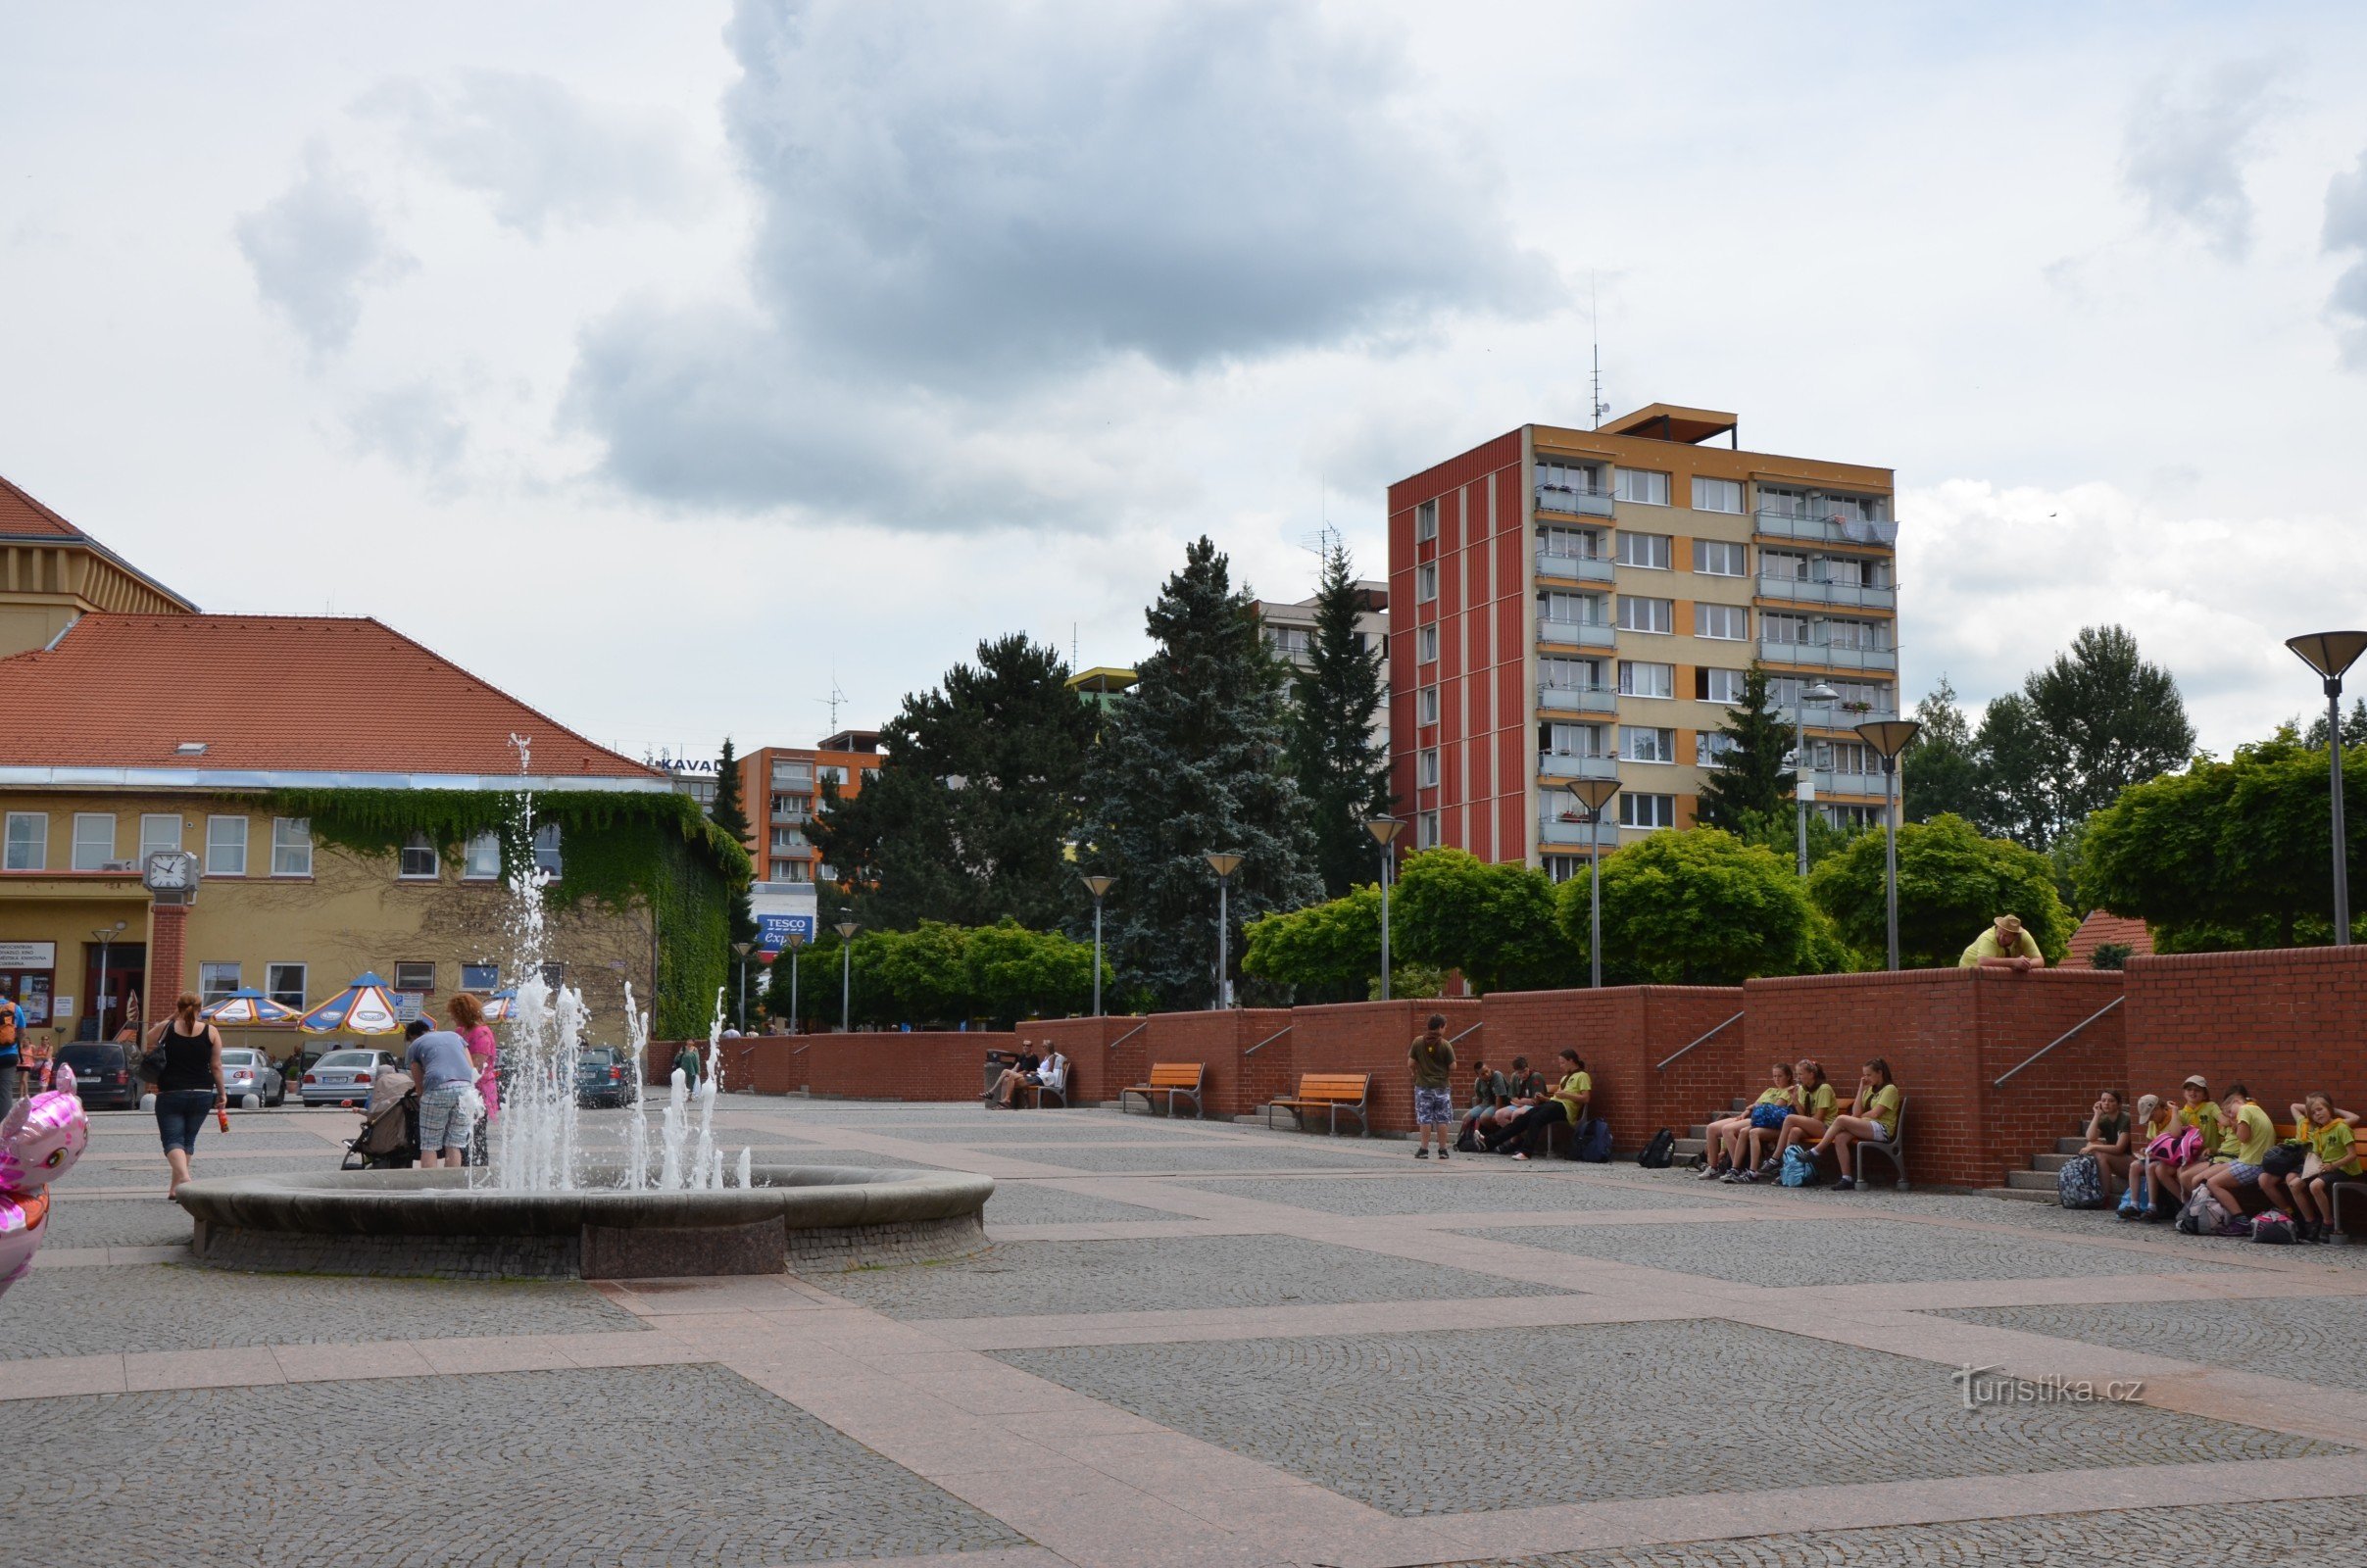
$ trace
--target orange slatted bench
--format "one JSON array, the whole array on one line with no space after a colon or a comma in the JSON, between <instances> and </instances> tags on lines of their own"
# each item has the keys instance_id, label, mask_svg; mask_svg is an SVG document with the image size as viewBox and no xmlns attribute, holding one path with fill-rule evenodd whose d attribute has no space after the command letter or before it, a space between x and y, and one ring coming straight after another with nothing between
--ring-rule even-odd
<instances>
[{"instance_id":1,"label":"orange slatted bench","mask_svg":"<svg viewBox=\"0 0 2367 1568\"><path fill-rule=\"evenodd\" d=\"M1321 1110L1327 1113L1329 1131L1336 1135L1339 1114L1344 1111L1355 1115L1363 1134L1370 1135L1366 1114L1371 1078L1370 1073L1302 1074L1296 1095L1271 1102L1267 1112L1276 1106L1291 1111L1303 1131L1310 1111Z\"/></svg>"}]
</instances>

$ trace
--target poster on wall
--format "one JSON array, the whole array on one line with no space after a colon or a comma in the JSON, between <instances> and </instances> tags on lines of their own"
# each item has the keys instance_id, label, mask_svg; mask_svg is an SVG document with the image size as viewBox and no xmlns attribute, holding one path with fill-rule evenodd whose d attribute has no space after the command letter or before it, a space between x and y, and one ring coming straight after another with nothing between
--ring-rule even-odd
<instances>
[{"instance_id":1,"label":"poster on wall","mask_svg":"<svg viewBox=\"0 0 2367 1568\"><path fill-rule=\"evenodd\" d=\"M0 942L0 970L24 969L55 970L55 942L15 941L11 942Z\"/></svg>"}]
</instances>

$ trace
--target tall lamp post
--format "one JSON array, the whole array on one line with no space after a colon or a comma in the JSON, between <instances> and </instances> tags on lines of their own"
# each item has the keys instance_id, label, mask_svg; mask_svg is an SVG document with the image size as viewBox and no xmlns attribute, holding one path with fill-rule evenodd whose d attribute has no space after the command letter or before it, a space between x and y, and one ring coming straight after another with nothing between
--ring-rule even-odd
<instances>
[{"instance_id":1,"label":"tall lamp post","mask_svg":"<svg viewBox=\"0 0 2367 1568\"><path fill-rule=\"evenodd\" d=\"M1600 827L1603 811L1622 786L1617 778L1582 777L1569 781L1567 788L1586 814L1590 843L1590 931L1591 986L1600 989L1603 983L1600 891L1600 864L1602 853Z\"/></svg>"},{"instance_id":2,"label":"tall lamp post","mask_svg":"<svg viewBox=\"0 0 2367 1568\"><path fill-rule=\"evenodd\" d=\"M2290 639L2286 645L2321 675L2329 706L2334 909L2334 944L2340 947L2350 944L2342 767L2342 741L2340 698L2343 673L2367 649L2367 632L2353 630L2310 634Z\"/></svg>"},{"instance_id":3,"label":"tall lamp post","mask_svg":"<svg viewBox=\"0 0 2367 1568\"><path fill-rule=\"evenodd\" d=\"M1094 951L1093 1016L1099 1018L1102 1014L1103 937L1103 904L1107 893L1113 884L1115 878L1106 875L1090 875L1082 879L1094 902Z\"/></svg>"},{"instance_id":4,"label":"tall lamp post","mask_svg":"<svg viewBox=\"0 0 2367 1568\"><path fill-rule=\"evenodd\" d=\"M109 988L108 962L111 943L122 935L126 928L126 921L119 920L111 926L95 929L91 934L100 947L98 978L93 997L96 1033L93 1038L103 1041L108 1038L105 1026Z\"/></svg>"},{"instance_id":5,"label":"tall lamp post","mask_svg":"<svg viewBox=\"0 0 2367 1568\"><path fill-rule=\"evenodd\" d=\"M851 1032L851 945L853 936L859 928L859 923L854 919L851 907L842 906L840 919L835 926L842 939L842 1032Z\"/></svg>"},{"instance_id":6,"label":"tall lamp post","mask_svg":"<svg viewBox=\"0 0 2367 1568\"><path fill-rule=\"evenodd\" d=\"M747 975L748 959L755 948L754 942L738 942L730 945L738 957L739 967L738 1027L744 1036L747 1031L746 1004Z\"/></svg>"},{"instance_id":7,"label":"tall lamp post","mask_svg":"<svg viewBox=\"0 0 2367 1568\"><path fill-rule=\"evenodd\" d=\"M1391 1001L1392 971L1390 912L1390 891L1394 876L1393 842L1403 829L1403 823L1395 817L1379 817L1366 820L1364 825L1375 841L1381 856L1380 892L1381 898L1380 950L1380 1001Z\"/></svg>"},{"instance_id":8,"label":"tall lamp post","mask_svg":"<svg viewBox=\"0 0 2367 1568\"><path fill-rule=\"evenodd\" d=\"M801 1023L798 995L799 979L799 952L806 940L804 931L793 928L785 933L784 940L792 959L792 988L789 1012L790 1033L794 1034L800 1032Z\"/></svg>"},{"instance_id":9,"label":"tall lamp post","mask_svg":"<svg viewBox=\"0 0 2367 1568\"><path fill-rule=\"evenodd\" d=\"M1237 853L1209 852L1204 857L1219 879L1219 895L1217 991L1217 1007L1230 1008L1232 1002L1229 968L1229 910L1227 899L1229 878L1242 862L1244 857Z\"/></svg>"},{"instance_id":10,"label":"tall lamp post","mask_svg":"<svg viewBox=\"0 0 2367 1568\"><path fill-rule=\"evenodd\" d=\"M1805 707L1811 702L1828 705L1839 700L1840 692L1820 680L1800 693L1795 704L1796 731L1796 791L1797 873L1804 878L1809 871L1807 828L1808 807L1814 796L1813 766L1803 739Z\"/></svg>"},{"instance_id":11,"label":"tall lamp post","mask_svg":"<svg viewBox=\"0 0 2367 1568\"><path fill-rule=\"evenodd\" d=\"M1899 924L1897 848L1899 798L1897 780L1898 758L1922 727L1916 720L1896 719L1864 722L1855 727L1855 732L1882 757L1886 781L1886 820L1885 833L1888 969L1896 972L1900 966Z\"/></svg>"}]
</instances>

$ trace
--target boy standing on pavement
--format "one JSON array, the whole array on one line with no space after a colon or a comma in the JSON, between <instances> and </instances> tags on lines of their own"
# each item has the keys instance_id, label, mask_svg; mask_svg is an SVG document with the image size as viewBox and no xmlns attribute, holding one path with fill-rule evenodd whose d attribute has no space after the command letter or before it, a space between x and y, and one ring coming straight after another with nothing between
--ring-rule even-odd
<instances>
[{"instance_id":1,"label":"boy standing on pavement","mask_svg":"<svg viewBox=\"0 0 2367 1568\"><path fill-rule=\"evenodd\" d=\"M1445 1036L1445 1016L1432 1014L1425 1032L1414 1040L1408 1053L1417 1126L1417 1158L1428 1158L1430 1144L1435 1137L1440 1160L1450 1158L1450 1132L1455 1120L1452 1103L1451 1077L1455 1062L1454 1049Z\"/></svg>"}]
</instances>

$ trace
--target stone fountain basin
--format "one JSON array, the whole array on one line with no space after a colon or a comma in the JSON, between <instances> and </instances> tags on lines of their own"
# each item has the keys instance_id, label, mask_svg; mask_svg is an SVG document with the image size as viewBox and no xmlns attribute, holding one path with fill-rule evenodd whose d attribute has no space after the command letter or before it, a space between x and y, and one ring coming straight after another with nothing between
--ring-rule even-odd
<instances>
[{"instance_id":1,"label":"stone fountain basin","mask_svg":"<svg viewBox=\"0 0 2367 1568\"><path fill-rule=\"evenodd\" d=\"M758 1165L750 1188L664 1193L620 1190L616 1168L585 1170L574 1190L531 1193L470 1188L471 1170L330 1171L200 1179L184 1185L177 1199L196 1220L191 1252L201 1264L238 1269L468 1278L517 1277L613 1279L843 1270L968 1255L986 1247L981 1210L995 1188L991 1178L956 1172L808 1165Z\"/></svg>"}]
</instances>

